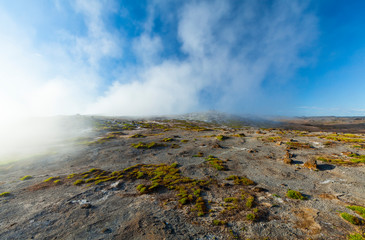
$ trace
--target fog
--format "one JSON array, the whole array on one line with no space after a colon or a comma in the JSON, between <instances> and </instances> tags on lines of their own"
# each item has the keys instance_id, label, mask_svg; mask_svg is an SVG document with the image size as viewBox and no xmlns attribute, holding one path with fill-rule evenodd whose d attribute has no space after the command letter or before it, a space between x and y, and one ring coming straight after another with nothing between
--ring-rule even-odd
<instances>
[{"instance_id":1,"label":"fog","mask_svg":"<svg viewBox=\"0 0 365 240\"><path fill-rule=\"evenodd\" d=\"M83 114L93 115L132 116L175 114L204 111L212 109L231 113L272 114L285 114L295 98L292 92L287 90L278 91L282 85L290 84L291 78L298 69L311 63L311 56L305 53L315 41L318 35L316 15L301 1L274 1L269 4L258 1L151 1L143 8L144 18L136 19L131 9L118 5L118 1L100 1L78 0L74 1L53 1L39 5L24 1L22 7L9 7L9 3L0 3L0 104L1 154L10 156L37 149L46 149L50 145L56 145L68 138L76 137L85 126L76 131L72 128L65 128L57 121L41 118L53 116ZM114 25L111 17L119 17L126 24Z\"/></svg>"},{"instance_id":2,"label":"fog","mask_svg":"<svg viewBox=\"0 0 365 240\"><path fill-rule=\"evenodd\" d=\"M71 149L77 145L77 139L92 137L93 135L93 122L90 117L74 116L60 116L58 117L44 117L22 118L14 119L10 122L3 123L0 127L0 164L21 160L40 155L45 155L57 153L59 150Z\"/></svg>"}]
</instances>

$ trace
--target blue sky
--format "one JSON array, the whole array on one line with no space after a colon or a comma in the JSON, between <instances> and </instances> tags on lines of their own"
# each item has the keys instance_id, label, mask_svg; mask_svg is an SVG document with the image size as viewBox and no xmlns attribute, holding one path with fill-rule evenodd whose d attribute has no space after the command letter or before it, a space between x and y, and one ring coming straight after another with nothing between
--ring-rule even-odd
<instances>
[{"instance_id":1,"label":"blue sky","mask_svg":"<svg viewBox=\"0 0 365 240\"><path fill-rule=\"evenodd\" d=\"M145 1L79 0L75 1L59 0L9 1L0 1L0 99L0 107L4 116L30 116L69 114L141 115L174 114L197 111L214 110L243 114L284 115L290 116L315 115L365 115L365 80L365 26L365 1L220 1L169 1L157 0Z\"/></svg>"}]
</instances>

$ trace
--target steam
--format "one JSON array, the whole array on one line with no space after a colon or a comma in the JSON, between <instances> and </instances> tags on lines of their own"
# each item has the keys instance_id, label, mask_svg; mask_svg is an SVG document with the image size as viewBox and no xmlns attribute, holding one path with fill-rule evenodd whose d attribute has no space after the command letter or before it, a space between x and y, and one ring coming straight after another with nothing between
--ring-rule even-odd
<instances>
[{"instance_id":1,"label":"steam","mask_svg":"<svg viewBox=\"0 0 365 240\"><path fill-rule=\"evenodd\" d=\"M118 2L107 1L78 0L74 2L56 1L48 4L42 15L29 13L26 1L19 12L10 11L5 2L0 4L0 115L1 144L5 144L15 133L34 137L35 135L17 127L18 122L30 117L70 114L94 114L131 116L182 113L211 109L235 112L263 112L271 108L272 99L264 96L280 96L284 103L291 96L281 92L276 94L269 91L266 85L279 85L289 81L297 69L312 61L303 55L317 37L316 16L308 10L308 6L300 1L276 1L267 3L259 1L187 1L177 2L153 1L145 8L146 18L137 22L129 9L118 6ZM128 24L117 26L111 24L110 15L123 17ZM129 35L124 27L131 23L141 33ZM53 126L36 130L60 135ZM20 140L12 140L13 146ZM66 19L77 19L73 23ZM22 20L16 16L25 16Z\"/></svg>"},{"instance_id":2,"label":"steam","mask_svg":"<svg viewBox=\"0 0 365 240\"><path fill-rule=\"evenodd\" d=\"M294 1L287 2L279 1L266 5L260 3L256 1L246 1L238 5L229 1L191 1L178 8L179 14L175 8L173 14L178 15L177 19L169 17L162 19L169 23L176 23L177 33L176 37L180 44L179 51L185 56L179 59L172 57L163 59L163 45L168 43L161 37L150 32L150 25L140 37L134 40L133 46L136 51L136 55L142 62L133 73L127 74L129 81L122 74L109 88L104 95L98 98L96 102L90 105L88 113L94 112L112 115L140 115L153 114L180 113L207 108L232 111L247 112L260 107L260 101L270 105L271 100L263 98L264 90L262 85L265 81L274 84L284 84L292 75L296 69L307 64L308 59L302 58L302 52L307 49L316 37L316 17L311 13L306 12L306 6ZM169 16L170 8L164 9L165 3L155 3L149 13L152 19L163 16ZM242 102L254 103L252 107ZM286 93L280 92L281 96Z\"/></svg>"}]
</instances>

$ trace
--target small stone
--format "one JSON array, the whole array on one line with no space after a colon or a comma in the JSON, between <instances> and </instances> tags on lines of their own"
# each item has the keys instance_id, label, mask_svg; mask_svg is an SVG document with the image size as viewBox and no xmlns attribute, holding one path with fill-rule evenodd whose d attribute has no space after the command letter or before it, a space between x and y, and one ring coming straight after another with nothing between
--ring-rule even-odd
<instances>
[{"instance_id":1,"label":"small stone","mask_svg":"<svg viewBox=\"0 0 365 240\"><path fill-rule=\"evenodd\" d=\"M214 143L216 144L213 144L212 148L221 148L223 147L218 144L219 143Z\"/></svg>"},{"instance_id":2,"label":"small stone","mask_svg":"<svg viewBox=\"0 0 365 240\"><path fill-rule=\"evenodd\" d=\"M267 189L265 189L261 187L254 187L252 190L255 192L262 192L266 190Z\"/></svg>"},{"instance_id":3,"label":"small stone","mask_svg":"<svg viewBox=\"0 0 365 240\"><path fill-rule=\"evenodd\" d=\"M113 231L109 228L104 228L101 232L105 234L108 234L112 232Z\"/></svg>"},{"instance_id":4,"label":"small stone","mask_svg":"<svg viewBox=\"0 0 365 240\"><path fill-rule=\"evenodd\" d=\"M83 203L85 204L81 204L81 208L84 209L88 209L92 207L92 205L88 203Z\"/></svg>"}]
</instances>

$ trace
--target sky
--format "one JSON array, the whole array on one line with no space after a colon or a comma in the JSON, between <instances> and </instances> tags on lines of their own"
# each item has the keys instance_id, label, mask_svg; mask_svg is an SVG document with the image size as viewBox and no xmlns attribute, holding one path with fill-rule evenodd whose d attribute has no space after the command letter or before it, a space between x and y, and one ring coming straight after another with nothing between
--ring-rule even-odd
<instances>
[{"instance_id":1,"label":"sky","mask_svg":"<svg viewBox=\"0 0 365 240\"><path fill-rule=\"evenodd\" d=\"M0 115L2 119L26 116L45 116L83 114L138 116L187 113L212 110L240 114L283 116L354 115L365 116L365 13L365 1L333 0L312 1L200 0L167 1L161 0L138 1L88 0L2 0L0 4Z\"/></svg>"}]
</instances>

